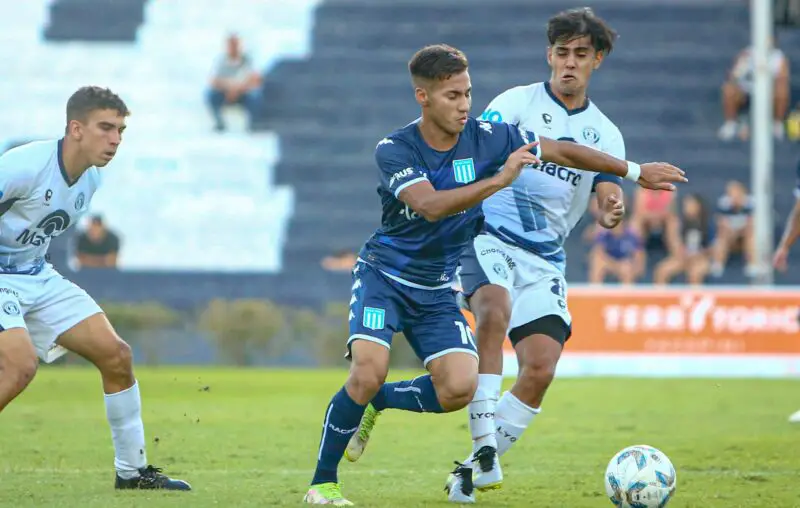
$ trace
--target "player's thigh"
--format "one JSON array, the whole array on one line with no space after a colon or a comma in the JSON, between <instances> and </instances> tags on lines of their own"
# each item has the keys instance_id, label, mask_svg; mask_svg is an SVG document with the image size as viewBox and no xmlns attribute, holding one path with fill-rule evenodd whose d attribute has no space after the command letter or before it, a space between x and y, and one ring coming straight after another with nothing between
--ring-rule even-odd
<instances>
[{"instance_id":1,"label":"player's thigh","mask_svg":"<svg viewBox=\"0 0 800 508\"><path fill-rule=\"evenodd\" d=\"M132 354L129 346L118 335L106 316L101 310L90 314L91 310L87 304L84 314L88 315L66 330L59 334L55 343L87 359L103 371L129 371L132 363Z\"/></svg>"},{"instance_id":2,"label":"player's thigh","mask_svg":"<svg viewBox=\"0 0 800 508\"><path fill-rule=\"evenodd\" d=\"M476 346L473 334L464 316L456 303L455 291L449 289L429 290L416 289L413 294L415 305L403 331L410 345L426 368L433 360L455 353L461 353L477 358Z\"/></svg>"},{"instance_id":3,"label":"player's thigh","mask_svg":"<svg viewBox=\"0 0 800 508\"><path fill-rule=\"evenodd\" d=\"M26 384L34 377L38 364L37 353L32 343L28 332L24 326L17 326L0 331L0 379L12 376L19 382Z\"/></svg>"},{"instance_id":4,"label":"player's thigh","mask_svg":"<svg viewBox=\"0 0 800 508\"><path fill-rule=\"evenodd\" d=\"M534 256L521 262L519 278L524 280L524 285L517 288L511 316L509 337L521 363L527 362L538 355L542 359L557 362L564 344L571 334L572 318L567 305L567 284L560 270L538 257ZM527 339L534 337L547 337L549 342L538 338L532 341Z\"/></svg>"},{"instance_id":5,"label":"player's thigh","mask_svg":"<svg viewBox=\"0 0 800 508\"><path fill-rule=\"evenodd\" d=\"M119 339L97 303L80 287L50 269L42 283L42 290L26 315L26 320L33 343L43 359L49 363L65 353L67 349L79 354L96 364L96 360L109 352L113 346L119 349Z\"/></svg>"},{"instance_id":6,"label":"player's thigh","mask_svg":"<svg viewBox=\"0 0 800 508\"><path fill-rule=\"evenodd\" d=\"M405 289L366 263L359 261L354 268L349 314L349 333L346 357L352 360L351 372L355 369L369 369L382 373L384 378L388 369L389 355L393 336L402 330L402 322L405 314L403 293Z\"/></svg>"},{"instance_id":7,"label":"player's thigh","mask_svg":"<svg viewBox=\"0 0 800 508\"><path fill-rule=\"evenodd\" d=\"M11 354L26 356L33 350L35 356L46 359L47 352L51 344L43 344L35 334L35 330L28 329L32 306L42 293L44 279L38 275L22 275L0 274L0 335L7 338L3 339L15 353Z\"/></svg>"},{"instance_id":8,"label":"player's thigh","mask_svg":"<svg viewBox=\"0 0 800 508\"><path fill-rule=\"evenodd\" d=\"M417 304L416 309L405 330L405 335L412 348L430 373L440 401L446 411L457 410L466 405L473 396L477 387L478 357L472 332L464 316L457 305L454 291L446 289L431 291L419 290L415 297Z\"/></svg>"}]
</instances>

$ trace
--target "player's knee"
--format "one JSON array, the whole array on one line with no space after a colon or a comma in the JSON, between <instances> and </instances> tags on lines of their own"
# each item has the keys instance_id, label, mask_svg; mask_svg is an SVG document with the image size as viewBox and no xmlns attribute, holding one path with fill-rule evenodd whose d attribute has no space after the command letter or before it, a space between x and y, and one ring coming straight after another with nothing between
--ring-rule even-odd
<instances>
[{"instance_id":1,"label":"player's knee","mask_svg":"<svg viewBox=\"0 0 800 508\"><path fill-rule=\"evenodd\" d=\"M132 378L133 366L132 368L133 358L131 347L125 341L116 336L113 346L109 348L108 353L97 362L97 366L105 377L116 378L121 380L125 379Z\"/></svg>"},{"instance_id":2,"label":"player's knee","mask_svg":"<svg viewBox=\"0 0 800 508\"><path fill-rule=\"evenodd\" d=\"M510 309L503 305L495 306L484 306L476 317L477 321L478 335L481 339L484 337L490 338L494 337L501 341L504 339L510 319Z\"/></svg>"},{"instance_id":3,"label":"player's knee","mask_svg":"<svg viewBox=\"0 0 800 508\"><path fill-rule=\"evenodd\" d=\"M451 375L441 380L436 386L437 397L443 409L447 412L459 410L467 406L474 396L477 386L477 376Z\"/></svg>"},{"instance_id":4,"label":"player's knee","mask_svg":"<svg viewBox=\"0 0 800 508\"><path fill-rule=\"evenodd\" d=\"M378 391L385 381L387 374L387 369L375 362L361 362L352 366L347 383L349 391L356 399L363 401L369 401Z\"/></svg>"},{"instance_id":5,"label":"player's knee","mask_svg":"<svg viewBox=\"0 0 800 508\"><path fill-rule=\"evenodd\" d=\"M16 351L11 354L7 353L0 353L0 378L6 383L16 386L19 391L23 389L29 384L36 374L38 367L38 360L35 352L31 347L31 351Z\"/></svg>"}]
</instances>

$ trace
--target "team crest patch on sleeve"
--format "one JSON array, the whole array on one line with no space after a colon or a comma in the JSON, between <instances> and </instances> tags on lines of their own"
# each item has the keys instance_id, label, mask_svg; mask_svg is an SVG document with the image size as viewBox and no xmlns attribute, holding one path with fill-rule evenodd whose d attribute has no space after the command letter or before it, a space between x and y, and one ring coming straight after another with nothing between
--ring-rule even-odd
<instances>
[{"instance_id":1,"label":"team crest patch on sleeve","mask_svg":"<svg viewBox=\"0 0 800 508\"><path fill-rule=\"evenodd\" d=\"M453 166L455 181L459 183L466 184L473 182L476 178L476 174L473 159L469 158L470 159L461 159L453 161Z\"/></svg>"},{"instance_id":2,"label":"team crest patch on sleeve","mask_svg":"<svg viewBox=\"0 0 800 508\"><path fill-rule=\"evenodd\" d=\"M365 307L363 313L363 326L372 330L382 330L385 326L385 310L383 309L369 307Z\"/></svg>"}]
</instances>

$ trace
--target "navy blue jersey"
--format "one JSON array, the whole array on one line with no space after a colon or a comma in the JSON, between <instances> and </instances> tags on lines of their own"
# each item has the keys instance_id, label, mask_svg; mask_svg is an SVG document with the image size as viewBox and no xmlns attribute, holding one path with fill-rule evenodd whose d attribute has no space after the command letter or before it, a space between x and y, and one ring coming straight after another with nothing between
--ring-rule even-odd
<instances>
[{"instance_id":1,"label":"navy blue jersey","mask_svg":"<svg viewBox=\"0 0 800 508\"><path fill-rule=\"evenodd\" d=\"M427 287L440 287L452 283L462 252L483 228L483 217L480 205L436 222L429 222L417 214L398 198L399 193L408 186L427 179L437 191L454 189L494 175L503 165L510 154L522 146L538 139L535 134L509 124L480 121L469 118L455 146L449 151L435 151L423 140L416 121L395 132L378 143L375 154L380 176L378 190L382 204L382 225L365 244L360 253L360 258L389 275L410 283ZM540 152L538 145L531 152L538 156Z\"/></svg>"}]
</instances>

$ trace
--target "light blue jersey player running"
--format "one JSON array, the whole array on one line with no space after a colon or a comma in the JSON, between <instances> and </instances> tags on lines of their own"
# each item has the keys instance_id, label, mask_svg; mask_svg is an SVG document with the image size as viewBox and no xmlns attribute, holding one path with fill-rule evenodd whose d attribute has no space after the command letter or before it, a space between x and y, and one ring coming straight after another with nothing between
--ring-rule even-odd
<instances>
[{"instance_id":1,"label":"light blue jersey player running","mask_svg":"<svg viewBox=\"0 0 800 508\"><path fill-rule=\"evenodd\" d=\"M471 86L466 56L450 46L439 45L422 48L409 63L417 100L423 109L421 118L381 140L375 149L380 178L379 193L383 208L382 225L363 247L353 273L348 354L353 363L345 386L333 397L325 413L317 465L305 502L311 504L351 505L341 494L337 473L339 463L346 449L350 461L360 458L379 411L389 408L438 413L460 410L472 400L477 385L478 363L474 339L460 310L452 286L460 258L483 228L483 215L480 205L485 198L512 184L524 167L540 163L536 156L559 163L625 176L631 166L642 178L663 186L684 179L679 169L663 164L637 166L574 143L548 140L509 124L478 121L468 116L471 105ZM430 375L395 383L385 383L392 337L402 331Z\"/></svg>"},{"instance_id":2,"label":"light blue jersey player running","mask_svg":"<svg viewBox=\"0 0 800 508\"><path fill-rule=\"evenodd\" d=\"M499 461L486 460L486 450L496 446L497 456L503 455L519 438L540 411L542 400L551 382L565 342L571 334L572 322L567 303L565 239L583 216L594 193L601 211L598 224L609 229L617 226L625 214L619 177L579 169L567 164L546 163L534 171L525 171L511 186L488 198L483 205L487 232L478 236L463 258L460 276L466 301L475 315L480 359L478 389L467 410L474 450L463 463L474 470L473 479L464 481L463 475L450 474L446 486L449 501L460 503L475 502L474 490L498 488L503 479ZM612 49L615 33L588 9L575 9L555 15L548 23L550 81L508 89L493 100L483 114L483 119L506 122L563 140L579 143L624 159L626 149L619 129L585 96L590 76ZM502 378L502 345L507 335L515 349L521 369L514 387L500 397Z\"/></svg>"}]
</instances>

